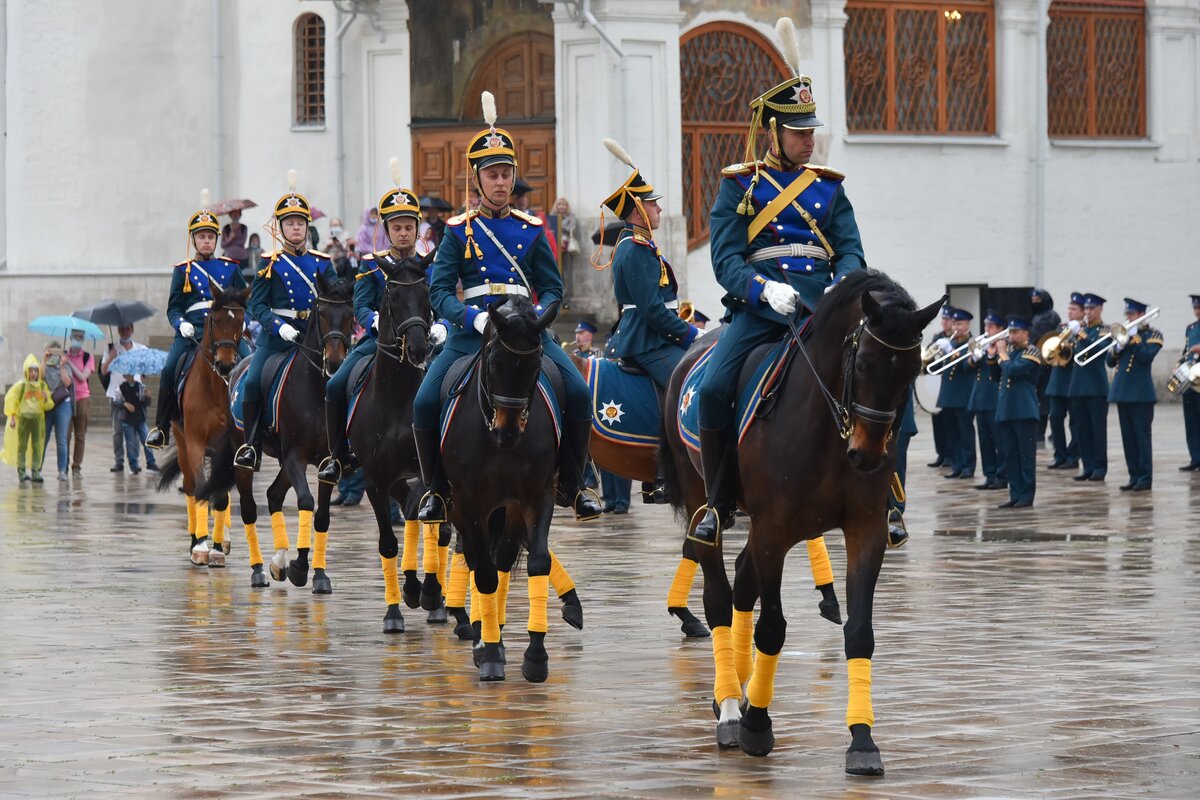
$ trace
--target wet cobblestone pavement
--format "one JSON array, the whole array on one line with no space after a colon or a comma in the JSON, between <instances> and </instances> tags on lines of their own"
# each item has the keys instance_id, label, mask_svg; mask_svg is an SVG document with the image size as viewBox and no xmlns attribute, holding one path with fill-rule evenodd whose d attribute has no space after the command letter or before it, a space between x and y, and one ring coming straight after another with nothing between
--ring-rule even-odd
<instances>
[{"instance_id":1,"label":"wet cobblestone pavement","mask_svg":"<svg viewBox=\"0 0 1200 800\"><path fill-rule=\"evenodd\" d=\"M974 491L974 481L945 481L932 468L928 418L910 453L910 545L887 555L876 601L875 734L888 770L881 780L844 776L846 674L840 629L819 617L803 548L792 558L784 589L789 628L772 710L779 747L767 760L717 750L713 741L711 644L682 638L663 602L681 543L678 525L664 508L635 506L631 514L580 525L559 516L551 543L577 582L587 618L582 632L562 624L551 598L550 681L527 685L518 672L526 605L523 579L513 578L508 682L480 685L467 646L406 608L407 634L383 635L383 586L368 507L335 510L330 546L331 597L290 586L251 590L245 542L235 516L234 551L224 571L189 566L183 497L153 492L149 477L107 474L107 433L94 435L83 481L19 487L8 469L0 480L0 621L0 796L304 797L425 795L459 797L1195 797L1200 774L1200 474L1175 471L1185 459L1178 406L1163 406L1155 424L1156 485L1151 493L1118 493L1125 476L1113 414L1108 482L1080 485L1044 468L1048 453L1040 451L1036 507L997 511L1003 492ZM828 536L842 598L845 553L838 534ZM690 604L700 613L699 580Z\"/></svg>"}]
</instances>

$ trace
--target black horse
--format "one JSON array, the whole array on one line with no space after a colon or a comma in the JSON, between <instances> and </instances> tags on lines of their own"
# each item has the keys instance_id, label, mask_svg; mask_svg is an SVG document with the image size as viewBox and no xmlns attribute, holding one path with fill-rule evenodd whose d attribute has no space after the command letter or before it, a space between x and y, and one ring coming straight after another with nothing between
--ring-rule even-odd
<instances>
[{"instance_id":1,"label":"black horse","mask_svg":"<svg viewBox=\"0 0 1200 800\"><path fill-rule=\"evenodd\" d=\"M550 563L548 536L554 508L557 446L554 419L539 397L537 382L543 359L542 337L558 311L557 303L551 304L539 318L528 298L513 295L503 303L490 306L477 366L458 397L455 415L443 443L443 465L455 499L448 518L462 535L466 562L473 571L481 609L481 647L477 655L480 681L505 680L505 658L499 629L497 553L505 536L515 539L526 549L530 606L529 639L521 671L527 680L538 683L548 678L548 657L544 646Z\"/></svg>"},{"instance_id":2,"label":"black horse","mask_svg":"<svg viewBox=\"0 0 1200 800\"><path fill-rule=\"evenodd\" d=\"M882 775L883 762L871 736L870 663L874 648L872 621L873 594L887 543L887 500L895 456L893 430L904 403L906 390L920 371L920 334L938 312L945 298L919 310L905 290L881 272L863 270L852 273L822 299L811 323L812 332L786 373L772 412L749 427L738 448L739 504L750 516L749 540L736 562L734 586L730 588L720 547L696 547L704 575L704 601L707 621L713 632L716 673L717 742L720 747L740 746L748 755L765 756L773 749L774 739L767 709L773 693L775 668L786 636L780 589L785 557L794 545L841 527L846 540L848 620L843 630L850 682L847 721L852 737L844 768L851 775ZM695 462L679 437L677 425L668 426L670 495L675 506L684 508L690 520L705 503L704 485ZM672 378L667 408L678 408L682 379L708 341L688 354ZM762 605L753 637L758 659L751 665L748 630L756 600ZM740 688L748 682L745 699Z\"/></svg>"},{"instance_id":3,"label":"black horse","mask_svg":"<svg viewBox=\"0 0 1200 800\"><path fill-rule=\"evenodd\" d=\"M329 525L328 502L333 486L319 483L322 513L314 515L314 500L307 482L307 466L316 467L329 455L323 413L326 381L345 359L354 323L352 277L330 282L318 273L317 296L280 399L275 431L265 431L262 451L278 459L281 469L267 491L275 554L270 567L273 579L281 582L285 576L296 586L307 585L309 568L309 551L313 550L313 593L331 594L333 586L324 568ZM233 468L234 453L244 442L244 433L235 426L231 413L224 440L214 452L209 478L197 493L198 499L209 500L237 486L241 515L249 547L252 588L269 586L257 537L257 505L253 496L254 471ZM289 489L295 487L299 512L298 557L289 563L286 558L290 547L283 515L283 502ZM248 366L249 360L238 366L231 379L232 386Z\"/></svg>"}]
</instances>

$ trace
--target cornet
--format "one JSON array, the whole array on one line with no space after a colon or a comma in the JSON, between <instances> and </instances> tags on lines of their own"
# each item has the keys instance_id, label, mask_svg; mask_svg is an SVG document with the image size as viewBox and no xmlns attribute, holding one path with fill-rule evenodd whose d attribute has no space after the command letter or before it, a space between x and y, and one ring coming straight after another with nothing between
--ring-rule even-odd
<instances>
[{"instance_id":1,"label":"cornet","mask_svg":"<svg viewBox=\"0 0 1200 800\"><path fill-rule=\"evenodd\" d=\"M1190 354L1181 361L1173 373L1167 384L1168 393L1185 393L1189 390L1200 391L1200 359L1194 354Z\"/></svg>"},{"instance_id":2,"label":"cornet","mask_svg":"<svg viewBox=\"0 0 1200 800\"><path fill-rule=\"evenodd\" d=\"M973 358L978 360L991 344L998 341L1008 338L1008 328L997 333L990 336L981 334L967 341L950 352L943 355L930 362L926 369L927 374L934 375L939 375L967 358Z\"/></svg>"},{"instance_id":3,"label":"cornet","mask_svg":"<svg viewBox=\"0 0 1200 800\"><path fill-rule=\"evenodd\" d=\"M1075 355L1074 363L1079 366L1083 366L1102 356L1115 346L1125 346L1135 331L1142 325L1157 317L1161 311L1157 307L1151 309L1144 315L1130 322L1124 323L1112 323L1105 334Z\"/></svg>"}]
</instances>

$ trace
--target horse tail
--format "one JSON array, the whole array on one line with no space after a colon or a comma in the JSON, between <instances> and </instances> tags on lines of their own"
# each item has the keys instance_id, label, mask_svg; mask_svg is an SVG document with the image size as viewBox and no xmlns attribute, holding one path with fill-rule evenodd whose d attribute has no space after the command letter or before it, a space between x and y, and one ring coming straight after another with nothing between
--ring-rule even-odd
<instances>
[{"instance_id":1,"label":"horse tail","mask_svg":"<svg viewBox=\"0 0 1200 800\"><path fill-rule=\"evenodd\" d=\"M179 462L178 451L173 447L165 452L165 456L158 460L160 472L156 482L156 490L161 492L169 490L174 481L180 477L182 472Z\"/></svg>"},{"instance_id":2,"label":"horse tail","mask_svg":"<svg viewBox=\"0 0 1200 800\"><path fill-rule=\"evenodd\" d=\"M656 455L658 462L662 465L666 494L668 502L674 509L677 515L684 513L685 500L683 490L674 456L663 432L660 436L660 440Z\"/></svg>"},{"instance_id":3,"label":"horse tail","mask_svg":"<svg viewBox=\"0 0 1200 800\"><path fill-rule=\"evenodd\" d=\"M235 451L232 437L227 430L213 449L208 476L196 490L196 500L211 502L216 498L231 491L235 486L234 459Z\"/></svg>"}]
</instances>

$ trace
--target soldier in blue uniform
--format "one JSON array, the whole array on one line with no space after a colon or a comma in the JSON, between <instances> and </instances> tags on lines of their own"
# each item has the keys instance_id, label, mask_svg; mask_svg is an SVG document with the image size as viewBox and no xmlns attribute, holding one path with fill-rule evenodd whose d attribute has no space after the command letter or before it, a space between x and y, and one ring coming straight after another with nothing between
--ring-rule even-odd
<instances>
[{"instance_id":1,"label":"soldier in blue uniform","mask_svg":"<svg viewBox=\"0 0 1200 800\"><path fill-rule=\"evenodd\" d=\"M227 289L244 289L246 285L237 260L214 256L219 234L219 226L215 215L206 208L193 214L187 227L197 256L175 265L166 313L171 326L176 333L161 375L155 427L147 436L146 447L160 448L168 445L171 420L178 414L175 386L179 361L197 345L212 303L212 284ZM249 346L243 337L238 344L239 356L249 355Z\"/></svg>"},{"instance_id":2,"label":"soldier in blue uniform","mask_svg":"<svg viewBox=\"0 0 1200 800\"><path fill-rule=\"evenodd\" d=\"M1010 499L999 508L1021 508L1033 505L1036 485L1035 454L1036 450L1036 433L1039 415L1036 388L1041 362L1037 349L1029 344L1029 321L1019 316L1012 315L1008 317L1009 339L1000 363L1001 374L996 411L996 421L1003 440L1003 448L1006 456Z\"/></svg>"},{"instance_id":3,"label":"soldier in blue uniform","mask_svg":"<svg viewBox=\"0 0 1200 800\"><path fill-rule=\"evenodd\" d=\"M513 295L527 296L543 306L562 300L563 290L561 275L539 218L510 207L517 165L515 142L505 130L495 127L494 99L486 91L482 102L487 126L469 141L466 153L474 184L480 195L480 206L449 220L432 267L430 302L435 312L451 327L443 351L430 366L414 401L414 431L426 492L417 516L423 522L444 522L449 487L441 468L439 433L442 379L457 358L478 352L488 317L484 309ZM544 350L560 370L565 392L559 463L559 493L581 521L598 517L603 511L593 492L584 490L583 471L588 456L592 410L588 387L562 347L555 343L548 332L543 337ZM461 280L464 297L460 300L456 290Z\"/></svg>"},{"instance_id":4,"label":"soldier in blue uniform","mask_svg":"<svg viewBox=\"0 0 1200 800\"><path fill-rule=\"evenodd\" d=\"M613 155L634 170L627 180L603 202L627 226L619 233L612 255L614 290L621 314L616 333L618 357L639 367L649 375L660 393L664 392L675 368L700 330L679 316L678 284L673 271L654 239L653 232L659 226L661 211L658 201L661 197L644 178L627 153L611 140L606 139L605 144ZM644 500L649 503L666 503L665 476L660 462L653 486L643 485Z\"/></svg>"},{"instance_id":5,"label":"soldier in blue uniform","mask_svg":"<svg viewBox=\"0 0 1200 800\"><path fill-rule=\"evenodd\" d=\"M1078 443L1075 431L1076 419L1072 414L1069 425L1070 441L1067 437L1067 420L1070 406L1069 393L1071 374L1074 365L1069 355L1063 365L1050 365L1050 377L1045 391L1049 402L1048 416L1053 452L1053 461L1047 468L1052 470L1063 469L1075 470L1079 466ZM1083 328L1083 310L1084 294L1072 291L1067 309L1067 322L1059 330L1060 334L1077 335Z\"/></svg>"},{"instance_id":6,"label":"soldier in blue uniform","mask_svg":"<svg viewBox=\"0 0 1200 800\"><path fill-rule=\"evenodd\" d=\"M1182 397L1186 439L1189 454L1189 463L1180 467L1180 471L1200 471L1200 392L1184 388ZM1183 350L1181 363L1190 360L1200 360L1200 294L1195 294L1190 296L1196 320L1187 327L1185 345Z\"/></svg>"},{"instance_id":7,"label":"soldier in blue uniform","mask_svg":"<svg viewBox=\"0 0 1200 800\"><path fill-rule=\"evenodd\" d=\"M935 468L949 465L946 444L946 419L939 413L931 413L931 421L936 457L934 461L926 465ZM947 346L953 334L953 315L954 307L948 303L944 303L940 315L941 331L933 334L930 340L930 345L938 345L944 353L952 349Z\"/></svg>"},{"instance_id":8,"label":"soldier in blue uniform","mask_svg":"<svg viewBox=\"0 0 1200 800\"><path fill-rule=\"evenodd\" d=\"M1108 367L1116 367L1108 397L1108 403L1116 403L1125 459L1129 474L1129 481L1119 488L1123 491L1149 491L1152 487L1152 448L1151 435L1156 397L1151 372L1152 363L1165 342L1161 332L1144 324L1137 329L1129 331L1130 337L1124 347L1117 343L1107 355ZM1127 297L1125 301L1125 319L1132 322L1146 313L1148 305Z\"/></svg>"},{"instance_id":9,"label":"soldier in blue uniform","mask_svg":"<svg viewBox=\"0 0 1200 800\"><path fill-rule=\"evenodd\" d=\"M744 162L725 169L710 215L710 252L715 276L726 292L722 302L729 311L729 321L711 355L698 395L701 453L707 500L704 516L688 537L703 544L717 545L723 523L731 519L736 501L736 446L733 421L737 377L747 355L759 344L780 339L788 332L787 320L812 314L824 292L851 272L865 267L865 258L853 209L842 184L845 176L833 169L807 164L814 146L813 130L824 124L817 118L810 77L796 75L764 93L751 102L753 113ZM759 127L767 132L770 146L764 160L756 160Z\"/></svg>"},{"instance_id":10,"label":"soldier in blue uniform","mask_svg":"<svg viewBox=\"0 0 1200 800\"><path fill-rule=\"evenodd\" d=\"M317 293L317 276L322 273L330 283L337 281L336 271L329 256L308 247L311 216L309 201L296 191L296 175L294 170L288 170L289 191L275 204L274 216L281 238L281 247L275 251L262 254L263 265L252 282L248 313L263 327L247 375L242 384L244 420L246 428L245 443L234 456L235 467L256 471L259 462L262 402L261 373L270 354L292 350L304 335Z\"/></svg>"},{"instance_id":11,"label":"soldier in blue uniform","mask_svg":"<svg viewBox=\"0 0 1200 800\"><path fill-rule=\"evenodd\" d=\"M1073 365L1068 392L1071 403L1072 418L1076 419L1075 432L1082 463L1082 472L1073 479L1077 481L1104 481L1107 470L1107 424L1109 380L1104 358L1097 358L1085 366ZM1076 342L1075 349L1076 354L1098 340L1106 331L1102 318L1105 298L1089 293L1084 295L1085 326Z\"/></svg>"},{"instance_id":12,"label":"soldier in blue uniform","mask_svg":"<svg viewBox=\"0 0 1200 800\"><path fill-rule=\"evenodd\" d=\"M974 370L963 360L943 372L938 398L939 416L944 416L947 465L953 470L943 477L950 479L968 479L973 478L976 464L975 433L968 405L974 384ZM949 351L966 344L971 337L970 324L973 316L968 310L956 308L952 311L953 327L953 336L943 350Z\"/></svg>"},{"instance_id":13,"label":"soldier in blue uniform","mask_svg":"<svg viewBox=\"0 0 1200 800\"><path fill-rule=\"evenodd\" d=\"M1000 375L999 350L1003 345L1002 341L992 342L979 360L971 356L967 362L974 370L975 378L967 408L974 417L978 435L979 457L985 480L974 488L984 490L1007 488L1007 471L1003 443L996 428L995 415ZM1006 328L1006 320L990 308L984 320L984 332L988 337L999 333Z\"/></svg>"}]
</instances>

